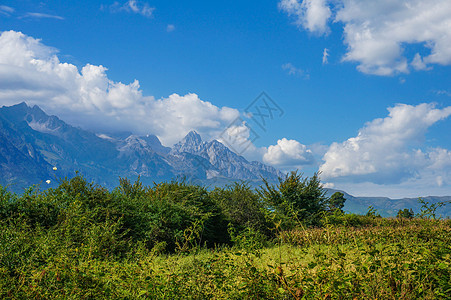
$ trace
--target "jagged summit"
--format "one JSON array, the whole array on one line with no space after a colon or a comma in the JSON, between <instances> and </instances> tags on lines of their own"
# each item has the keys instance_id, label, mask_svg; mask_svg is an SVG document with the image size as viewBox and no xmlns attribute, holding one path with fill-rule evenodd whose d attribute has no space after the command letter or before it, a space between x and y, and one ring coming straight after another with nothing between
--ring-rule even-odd
<instances>
[{"instance_id":1,"label":"jagged summit","mask_svg":"<svg viewBox=\"0 0 451 300\"><path fill-rule=\"evenodd\" d=\"M30 109L28 105L24 102L15 105L9 106L5 106L1 107L2 113L6 119L12 122L17 122L23 120L25 116L29 111Z\"/></svg>"},{"instance_id":2,"label":"jagged summit","mask_svg":"<svg viewBox=\"0 0 451 300\"><path fill-rule=\"evenodd\" d=\"M41 116L45 116L49 117L47 115L38 105L30 106L24 101L20 103L10 106L2 106L1 108L4 113L10 114L19 117L23 116L27 114L35 114Z\"/></svg>"},{"instance_id":3,"label":"jagged summit","mask_svg":"<svg viewBox=\"0 0 451 300\"><path fill-rule=\"evenodd\" d=\"M184 152L193 153L198 151L203 143L201 136L195 131L190 131L184 138L173 146L172 152L180 152L178 153Z\"/></svg>"},{"instance_id":4,"label":"jagged summit","mask_svg":"<svg viewBox=\"0 0 451 300\"><path fill-rule=\"evenodd\" d=\"M170 153L173 155L177 155L181 153L187 153L192 154L207 160L212 165L219 176L245 180L257 180L262 177L266 178L270 181L275 181L284 175L281 172L274 168L260 163L247 161L244 157L235 153L219 141L215 140L207 142L203 141L198 133L192 130L187 136L174 146Z\"/></svg>"},{"instance_id":5,"label":"jagged summit","mask_svg":"<svg viewBox=\"0 0 451 300\"><path fill-rule=\"evenodd\" d=\"M4 109L9 110L14 110L18 111L20 110L24 111L29 108L29 107L25 101L23 101L19 103L14 105L8 106L3 106L0 108Z\"/></svg>"},{"instance_id":6,"label":"jagged summit","mask_svg":"<svg viewBox=\"0 0 451 300\"><path fill-rule=\"evenodd\" d=\"M181 142L182 143L190 145L198 145L202 143L202 139L200 135L195 131L190 131L184 138Z\"/></svg>"}]
</instances>

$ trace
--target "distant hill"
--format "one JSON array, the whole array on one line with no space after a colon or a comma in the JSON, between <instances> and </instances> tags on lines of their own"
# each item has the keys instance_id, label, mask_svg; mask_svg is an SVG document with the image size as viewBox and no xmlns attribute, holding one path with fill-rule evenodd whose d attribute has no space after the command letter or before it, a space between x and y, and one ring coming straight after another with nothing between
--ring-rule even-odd
<instances>
[{"instance_id":1,"label":"distant hill","mask_svg":"<svg viewBox=\"0 0 451 300\"><path fill-rule=\"evenodd\" d=\"M381 216L386 217L395 216L400 209L412 209L415 213L419 213L421 210L421 205L418 200L418 198L412 198L392 199L385 197L355 197L343 191L331 189L327 189L327 195L331 195L335 192L343 192L346 199L344 209L345 211L359 214L367 214L369 206L374 207ZM424 196L426 197L421 197L430 203L445 202L451 202L451 196ZM437 216L441 215L443 217L451 217L451 203L437 209Z\"/></svg>"}]
</instances>

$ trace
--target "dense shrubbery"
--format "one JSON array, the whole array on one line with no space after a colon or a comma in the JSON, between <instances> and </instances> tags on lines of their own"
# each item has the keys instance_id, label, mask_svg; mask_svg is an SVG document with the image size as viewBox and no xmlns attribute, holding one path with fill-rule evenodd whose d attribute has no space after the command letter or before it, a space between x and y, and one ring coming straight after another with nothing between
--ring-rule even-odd
<instances>
[{"instance_id":1,"label":"dense shrubbery","mask_svg":"<svg viewBox=\"0 0 451 300\"><path fill-rule=\"evenodd\" d=\"M322 188L318 175L314 174L311 178L303 178L302 175L296 172L293 172L284 179L279 179L279 184L274 186L265 181L265 186L259 192L263 202L267 205L267 209L273 213L273 219L278 220L284 229L294 228L297 224L318 225L321 217L321 213L327 210L329 204L328 199L325 195L326 193Z\"/></svg>"},{"instance_id":2,"label":"dense shrubbery","mask_svg":"<svg viewBox=\"0 0 451 300\"><path fill-rule=\"evenodd\" d=\"M182 182L167 182L145 187L138 181L133 183L122 178L118 187L112 191L88 182L81 176L62 180L57 188L44 191L32 186L21 195L12 194L0 186L0 299L59 298L64 299L159 298L163 299L186 298L249 299L266 298L282 299L321 298L443 298L451 289L450 273L451 259L451 222L435 220L435 206L424 203L424 218L380 218L372 208L365 217L342 212L344 198L338 193L327 199L316 174L311 178L303 178L299 173L293 173L274 186L267 183L256 192L243 182L212 190ZM399 260L404 256L410 260Z\"/></svg>"},{"instance_id":3,"label":"dense shrubbery","mask_svg":"<svg viewBox=\"0 0 451 300\"><path fill-rule=\"evenodd\" d=\"M1 193L0 215L3 221L20 219L30 226L64 231L64 237L76 244L86 239L86 233L89 229L98 230L103 226L114 226L116 235L130 242L142 242L149 250L156 246L171 251L189 248L196 245L212 247L223 244L231 244L236 237L250 230L268 240L275 237L274 228L278 221L282 228L291 229L300 224L309 225L320 225L321 213L327 210L327 199L317 176L310 178L303 178L299 173L293 173L275 187L267 184L257 192L243 182L210 191L203 187L175 181L159 183L151 187L144 187L139 180L133 183L126 179L120 179L120 185L111 192L100 186L88 182L81 176L62 180L58 187L41 192L37 187L32 187L20 196L8 193L4 188Z\"/></svg>"}]
</instances>

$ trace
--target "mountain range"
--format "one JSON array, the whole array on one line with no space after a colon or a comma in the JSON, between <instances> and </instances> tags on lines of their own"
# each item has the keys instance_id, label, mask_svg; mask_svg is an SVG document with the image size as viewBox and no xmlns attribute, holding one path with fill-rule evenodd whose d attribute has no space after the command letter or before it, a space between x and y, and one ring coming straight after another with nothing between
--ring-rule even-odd
<instances>
[{"instance_id":1,"label":"mountain range","mask_svg":"<svg viewBox=\"0 0 451 300\"><path fill-rule=\"evenodd\" d=\"M412 209L415 214L420 213L422 204L419 202L419 198L407 198L393 199L386 197L357 197L340 190L330 189L326 189L326 195L331 196L334 192L339 192L343 193L346 200L344 208L343 208L345 212L349 212L357 214L366 214L368 211L370 206L374 208L377 214L379 214L383 217L391 217L396 216L398 211L406 208L408 209ZM424 196L426 197L420 197L430 204L435 204L439 202L443 202L448 204L436 209L436 217L451 217L451 196Z\"/></svg>"},{"instance_id":2,"label":"mountain range","mask_svg":"<svg viewBox=\"0 0 451 300\"><path fill-rule=\"evenodd\" d=\"M12 190L19 190L31 185L41 183L61 177L74 175L77 170L89 179L108 187L117 186L119 177L126 177L133 180L139 176L144 184L177 178L184 178L191 181L213 181L244 180L257 181L263 178L273 181L284 175L274 168L255 161L250 162L238 155L216 140L207 142L202 140L200 135L194 131L189 132L186 137L171 148L163 146L156 135L137 136L131 133L97 134L69 125L55 116L50 116L37 106L29 107L25 102L13 106L0 108L0 185L10 185Z\"/></svg>"},{"instance_id":3,"label":"mountain range","mask_svg":"<svg viewBox=\"0 0 451 300\"><path fill-rule=\"evenodd\" d=\"M35 184L45 187L55 187L58 183L59 178L72 177L78 171L89 180L109 188L117 186L120 178L126 177L133 181L139 178L146 185L156 182L178 179L209 186L222 186L237 180L245 180L255 187L261 184L263 178L275 184L284 174L272 167L256 161L249 161L232 151L217 140L203 141L200 135L194 131L189 132L185 137L171 148L163 146L157 136L150 134L143 136L135 135L129 132L98 134L69 125L55 116L50 116L37 106L30 107L23 102L12 106L4 106L0 108L0 185L7 186L10 191L23 192L25 188ZM394 216L399 209L410 208L419 213L420 207L417 198L391 199L383 197L355 197L344 192L346 200L345 209L350 212L365 214L371 205L383 216ZM441 201L451 201L451 197L425 197L428 202L435 203ZM451 204L437 210L444 216L451 216ZM327 189L329 195L336 191Z\"/></svg>"}]
</instances>

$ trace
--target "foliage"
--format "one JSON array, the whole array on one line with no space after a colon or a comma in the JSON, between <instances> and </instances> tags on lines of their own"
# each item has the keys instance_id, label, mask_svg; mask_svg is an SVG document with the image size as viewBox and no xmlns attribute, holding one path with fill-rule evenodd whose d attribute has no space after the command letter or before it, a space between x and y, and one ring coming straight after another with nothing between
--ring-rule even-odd
<instances>
[{"instance_id":1,"label":"foliage","mask_svg":"<svg viewBox=\"0 0 451 300\"><path fill-rule=\"evenodd\" d=\"M227 224L221 210L204 187L173 181L156 184L151 188L144 188L138 180L132 185L128 180L122 179L119 187L112 193L118 198L116 209L122 213L125 226L130 229L131 237L135 240L143 240L149 248L162 243L167 244L167 249L172 251L180 247L181 243L193 245L206 243L211 246L217 243L223 243L228 241L227 230Z\"/></svg>"},{"instance_id":2,"label":"foliage","mask_svg":"<svg viewBox=\"0 0 451 300\"><path fill-rule=\"evenodd\" d=\"M344 194L341 192L335 192L330 198L328 202L329 210L332 211L337 210L335 209L341 210L343 209L346 199L344 198Z\"/></svg>"},{"instance_id":3,"label":"foliage","mask_svg":"<svg viewBox=\"0 0 451 300\"><path fill-rule=\"evenodd\" d=\"M16 222L9 225L4 222L0 222L0 299L139 299L143 298L160 299L356 299L447 299L451 285L451 250L448 246L451 242L451 228L449 223L418 219L408 220L392 219L379 225L356 228L337 226L321 228L299 229L281 233L283 243L280 247L258 248L221 248L214 251L204 250L188 255L161 255L143 248L141 243L137 243L121 258L114 256L92 256L88 247L78 248L59 244L56 236L41 228L33 232L26 223Z\"/></svg>"},{"instance_id":4,"label":"foliage","mask_svg":"<svg viewBox=\"0 0 451 300\"><path fill-rule=\"evenodd\" d=\"M260 189L259 193L262 199L267 204L268 210L274 213L274 220L280 220L284 228L292 228L300 223L310 225L319 224L321 212L326 210L328 200L325 195L326 193L323 189L319 179L318 174L314 174L311 178L303 178L303 175L297 172L292 172L284 179L279 179L279 184L275 186L271 185L266 181L264 186Z\"/></svg>"},{"instance_id":5,"label":"foliage","mask_svg":"<svg viewBox=\"0 0 451 300\"><path fill-rule=\"evenodd\" d=\"M379 213L377 211L373 206L369 206L368 208L368 212L366 214L367 217L371 217L376 218L376 217L380 218L381 217Z\"/></svg>"},{"instance_id":6,"label":"foliage","mask_svg":"<svg viewBox=\"0 0 451 300\"><path fill-rule=\"evenodd\" d=\"M371 217L354 214L346 213L338 209L333 210L335 211L329 212L324 212L321 221L322 226L337 225L341 225L345 226L354 227L370 226L374 225L376 220L378 220Z\"/></svg>"},{"instance_id":7,"label":"foliage","mask_svg":"<svg viewBox=\"0 0 451 300\"><path fill-rule=\"evenodd\" d=\"M414 217L414 213L412 209L408 209L406 208L402 210L400 210L398 211L397 216L399 218L412 218Z\"/></svg>"},{"instance_id":8,"label":"foliage","mask_svg":"<svg viewBox=\"0 0 451 300\"><path fill-rule=\"evenodd\" d=\"M430 203L424 199L423 198L419 198L418 201L422 204L421 209L421 213L420 211L419 217L424 218L433 219L437 219L436 212L437 209L445 205L446 203L444 202Z\"/></svg>"},{"instance_id":9,"label":"foliage","mask_svg":"<svg viewBox=\"0 0 451 300\"><path fill-rule=\"evenodd\" d=\"M328 212L325 198L319 211L307 213L293 203L285 218L297 210L298 216L315 216L320 227L299 226L284 230L277 224L270 224L267 218L284 213L281 208L271 211L260 195L243 183L211 191L201 187L178 182L168 182L145 187L138 181L131 183L125 179L120 179L120 185L111 192L100 186L89 183L80 175L70 179L62 179L58 188L41 191L35 186L28 189L21 195L12 194L0 186L0 299L296 299L448 299L451 287L451 221L431 218L378 218L374 212L365 216L344 213L338 208ZM302 204L300 199L287 197L287 192L291 187L297 196L309 194L298 186L306 188L310 181L298 177L272 191L281 196ZM273 245L274 234L278 243ZM279 223L285 219L273 219Z\"/></svg>"},{"instance_id":10,"label":"foliage","mask_svg":"<svg viewBox=\"0 0 451 300\"><path fill-rule=\"evenodd\" d=\"M237 182L224 188L217 187L211 192L211 196L216 202L224 214L226 221L232 225L236 230L241 231L248 228L266 235L270 235L269 229L272 225L268 222L264 205L257 193L254 192L246 182Z\"/></svg>"}]
</instances>

